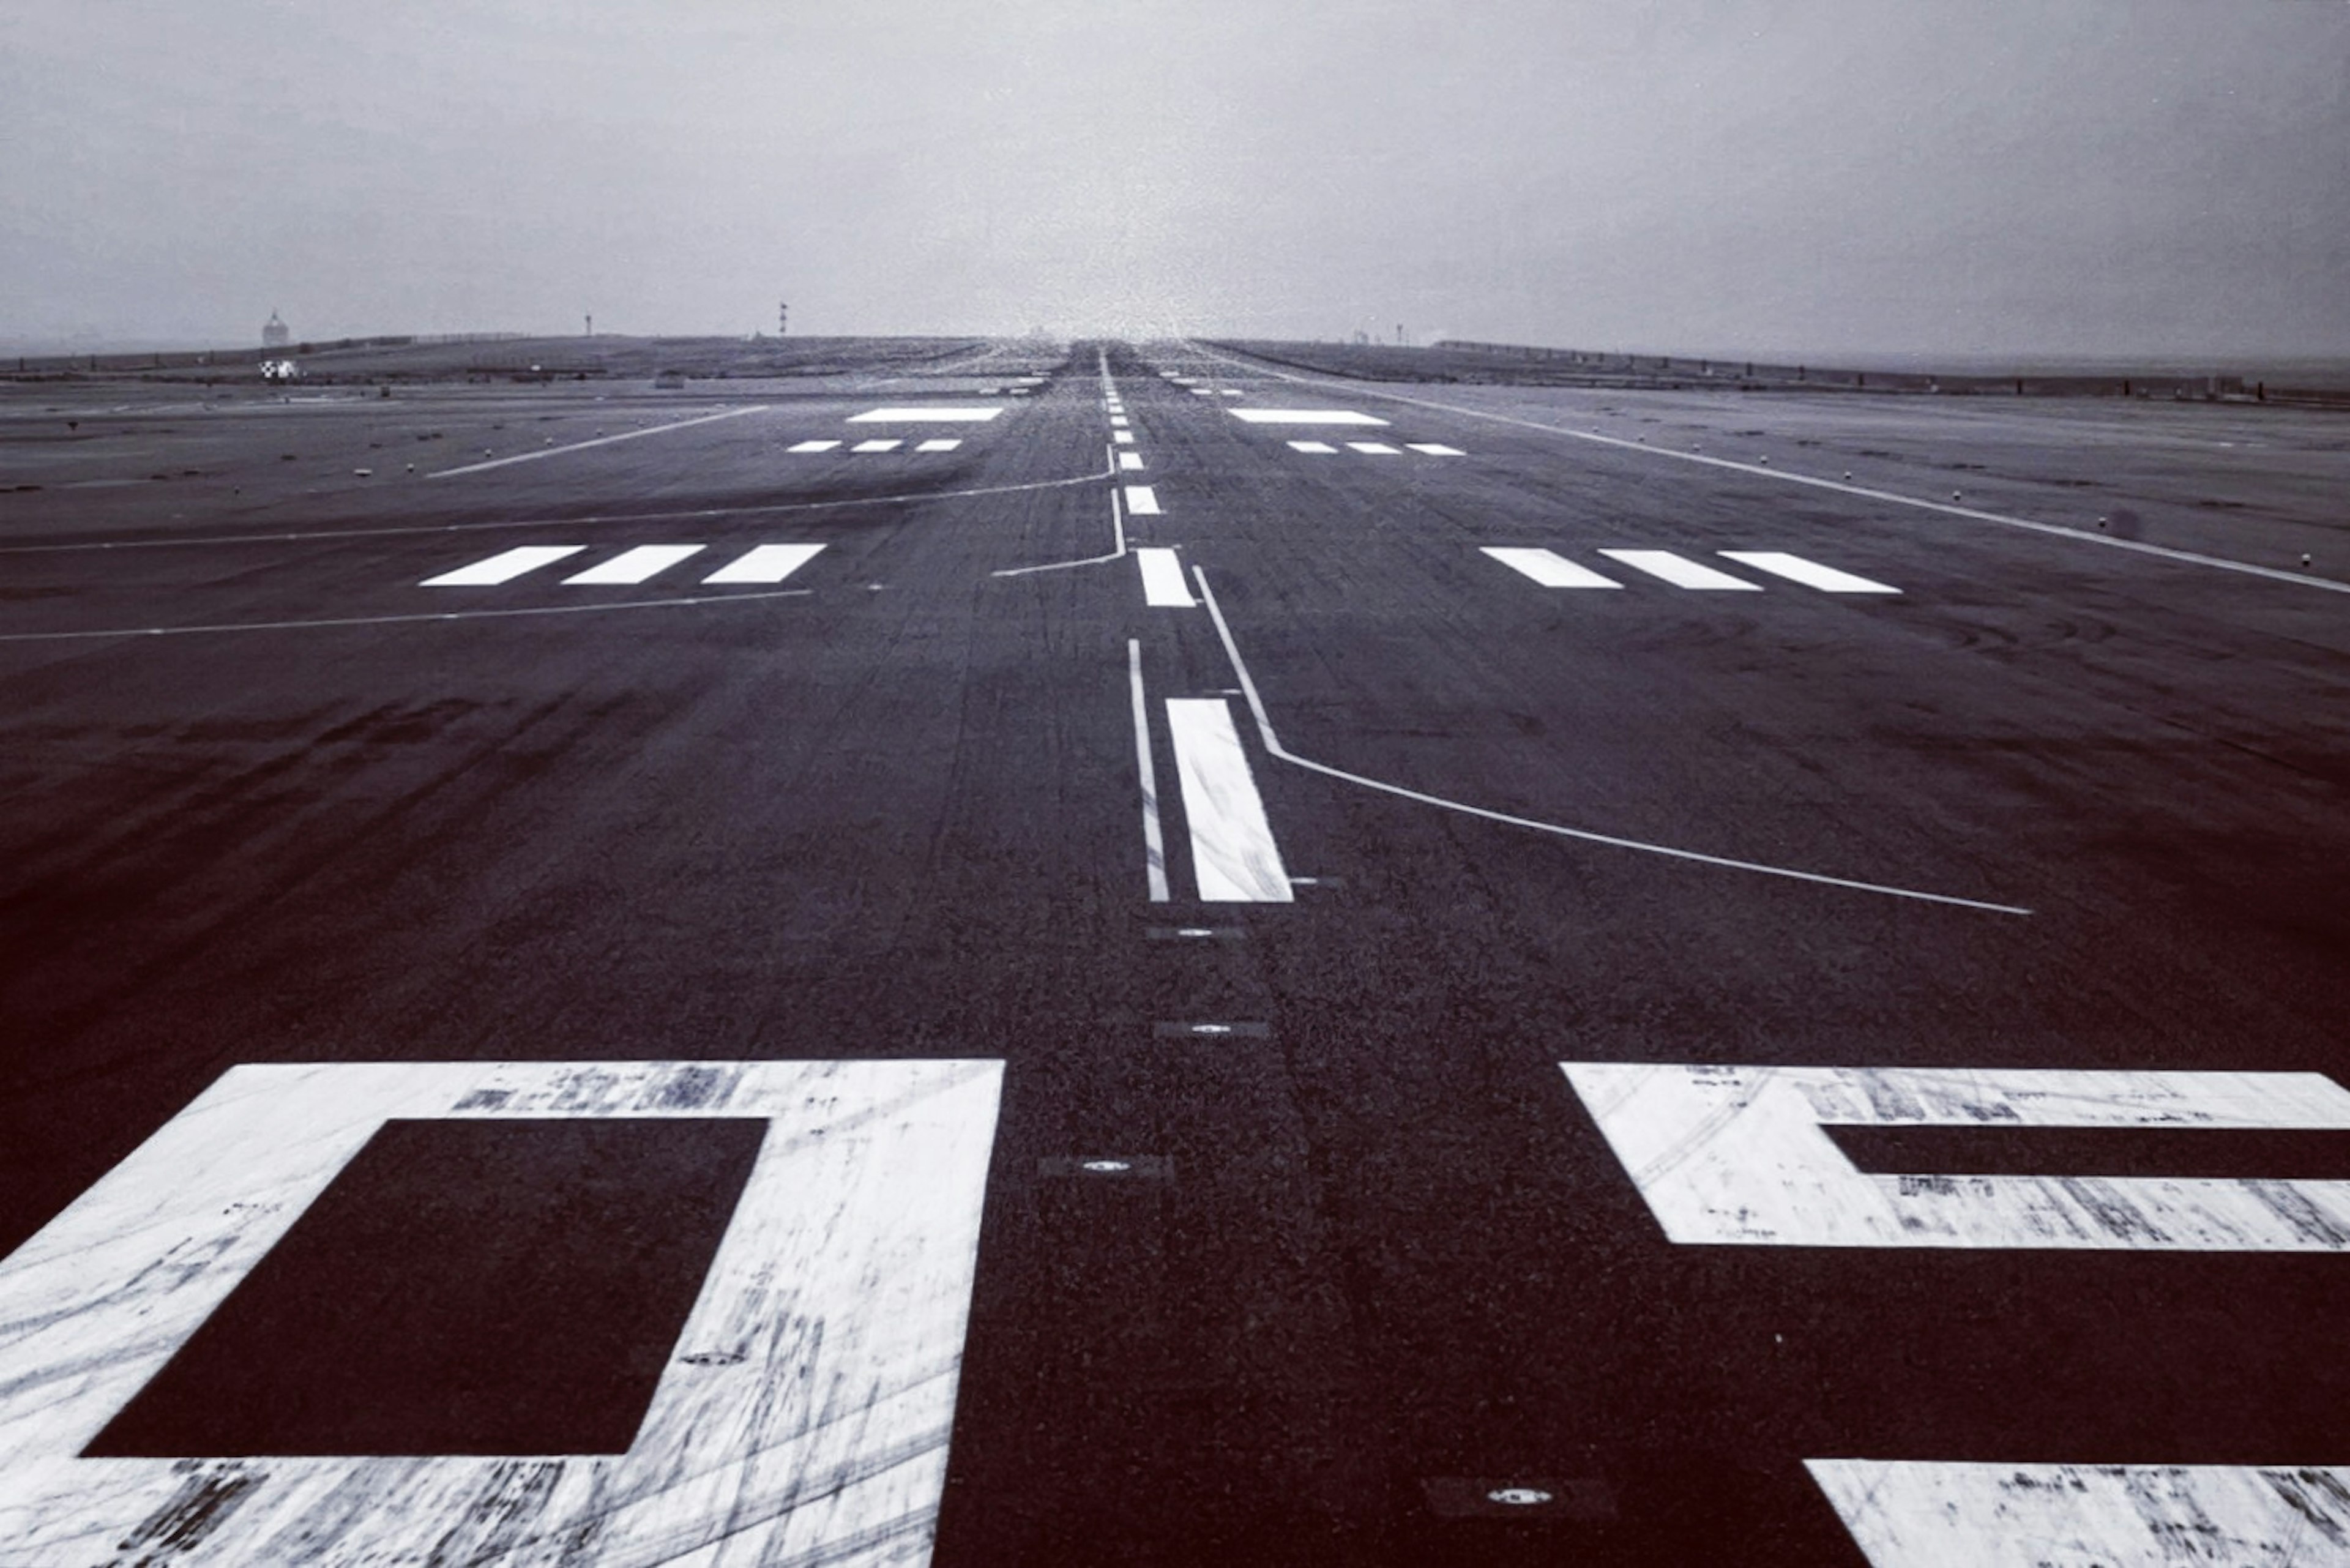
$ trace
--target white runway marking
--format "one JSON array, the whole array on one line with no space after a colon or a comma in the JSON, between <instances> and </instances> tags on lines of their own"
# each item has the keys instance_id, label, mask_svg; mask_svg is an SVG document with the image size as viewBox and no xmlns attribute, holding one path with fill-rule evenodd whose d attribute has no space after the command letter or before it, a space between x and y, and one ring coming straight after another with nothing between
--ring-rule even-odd
<instances>
[{"instance_id":1,"label":"white runway marking","mask_svg":"<svg viewBox=\"0 0 2350 1568\"><path fill-rule=\"evenodd\" d=\"M824 549L821 544L758 545L702 580L706 584L776 584L784 581Z\"/></svg>"},{"instance_id":2,"label":"white runway marking","mask_svg":"<svg viewBox=\"0 0 2350 1568\"><path fill-rule=\"evenodd\" d=\"M1400 455L1400 449L1386 442L1367 441L1350 441L1346 443L1349 450L1367 455Z\"/></svg>"},{"instance_id":3,"label":"white runway marking","mask_svg":"<svg viewBox=\"0 0 2350 1568\"><path fill-rule=\"evenodd\" d=\"M1899 595L1899 588L1824 566L1785 552L1723 550L1718 554L1753 568L1833 594Z\"/></svg>"},{"instance_id":4,"label":"white runway marking","mask_svg":"<svg viewBox=\"0 0 2350 1568\"><path fill-rule=\"evenodd\" d=\"M1603 548L1596 553L1685 589L1703 591L1761 591L1759 585L1749 583L1674 553L1663 550Z\"/></svg>"},{"instance_id":5,"label":"white runway marking","mask_svg":"<svg viewBox=\"0 0 2350 1568\"><path fill-rule=\"evenodd\" d=\"M1139 453L1132 451L1122 451L1117 453L1117 465L1119 470L1125 472L1139 472L1146 467L1144 461Z\"/></svg>"},{"instance_id":6,"label":"white runway marking","mask_svg":"<svg viewBox=\"0 0 2350 1568\"><path fill-rule=\"evenodd\" d=\"M599 437L559 446L545 448L512 456L494 459L439 472L428 476L435 479L479 472L523 462L764 411L767 406L758 405L729 410L674 422Z\"/></svg>"},{"instance_id":7,"label":"white runway marking","mask_svg":"<svg viewBox=\"0 0 2350 1568\"><path fill-rule=\"evenodd\" d=\"M1814 1459L1804 1461L1874 1568L1981 1568L1984 1565L2046 1565L2051 1568L2188 1568L2194 1564L2261 1564L2284 1568L2342 1568L2350 1563L2350 1466L2074 1465Z\"/></svg>"},{"instance_id":8,"label":"white runway marking","mask_svg":"<svg viewBox=\"0 0 2350 1568\"><path fill-rule=\"evenodd\" d=\"M793 453L814 453L833 451L843 445L841 440L812 439L799 441L789 446L786 451Z\"/></svg>"},{"instance_id":9,"label":"white runway marking","mask_svg":"<svg viewBox=\"0 0 2350 1568\"><path fill-rule=\"evenodd\" d=\"M1170 699L1166 703L1201 899L1207 901L1294 901L1294 894L1226 702L1221 699Z\"/></svg>"},{"instance_id":10,"label":"white runway marking","mask_svg":"<svg viewBox=\"0 0 2350 1568\"><path fill-rule=\"evenodd\" d=\"M639 584L705 548L700 544L681 545L651 545L633 547L608 560L563 579L566 585L598 586Z\"/></svg>"},{"instance_id":11,"label":"white runway marking","mask_svg":"<svg viewBox=\"0 0 2350 1568\"><path fill-rule=\"evenodd\" d=\"M586 545L566 545L558 546L523 546L509 549L485 559L423 580L420 587L473 587L502 585L550 564L585 551Z\"/></svg>"},{"instance_id":12,"label":"white runway marking","mask_svg":"<svg viewBox=\"0 0 2350 1568\"><path fill-rule=\"evenodd\" d=\"M1313 454L1335 454L1338 449L1329 443L1310 440L1290 440L1286 444L1292 449L1300 452Z\"/></svg>"},{"instance_id":13,"label":"white runway marking","mask_svg":"<svg viewBox=\"0 0 2350 1568\"><path fill-rule=\"evenodd\" d=\"M1114 444L1124 446L1133 444L1136 439L1132 431L1127 429L1122 429L1112 431L1112 438Z\"/></svg>"},{"instance_id":14,"label":"white runway marking","mask_svg":"<svg viewBox=\"0 0 2350 1568\"><path fill-rule=\"evenodd\" d=\"M1139 565L1148 606L1154 607L1195 607L1197 602L1191 594L1176 551L1170 548L1143 547L1133 552Z\"/></svg>"},{"instance_id":15,"label":"white runway marking","mask_svg":"<svg viewBox=\"0 0 2350 1568\"><path fill-rule=\"evenodd\" d=\"M1268 409L1228 410L1233 417L1251 423L1272 424L1301 424L1385 426L1388 421L1354 410L1336 410Z\"/></svg>"},{"instance_id":16,"label":"white runway marking","mask_svg":"<svg viewBox=\"0 0 2350 1568\"><path fill-rule=\"evenodd\" d=\"M1197 387L1188 389L1194 395L1205 397L1214 395L1211 389Z\"/></svg>"},{"instance_id":17,"label":"white runway marking","mask_svg":"<svg viewBox=\"0 0 2350 1568\"><path fill-rule=\"evenodd\" d=\"M1407 443L1413 452L1430 456L1467 456L1463 450L1440 443L1421 442L1418 443Z\"/></svg>"},{"instance_id":18,"label":"white runway marking","mask_svg":"<svg viewBox=\"0 0 2350 1568\"><path fill-rule=\"evenodd\" d=\"M2350 1093L2317 1073L1814 1068L1562 1063L1562 1068L1669 1237L1677 1243L1830 1247L2264 1251L2350 1251L2350 1181L1862 1173L1820 1129L1822 1125L2104 1127L2350 1129Z\"/></svg>"},{"instance_id":19,"label":"white runway marking","mask_svg":"<svg viewBox=\"0 0 2350 1568\"><path fill-rule=\"evenodd\" d=\"M1194 566L1193 576L1269 754L1299 767L1362 787L1465 815L1562 837L1722 868L1916 901L2014 916L2030 916L2029 909L1849 878L1719 856L1554 824L1434 795L1305 758L1286 749L1278 738L1260 693L1233 639L1202 569Z\"/></svg>"},{"instance_id":20,"label":"white runway marking","mask_svg":"<svg viewBox=\"0 0 2350 1568\"><path fill-rule=\"evenodd\" d=\"M1112 427L1116 429L1123 429L1128 428L1129 421L1127 416L1120 414L1113 414L1109 421Z\"/></svg>"},{"instance_id":21,"label":"white runway marking","mask_svg":"<svg viewBox=\"0 0 2350 1568\"><path fill-rule=\"evenodd\" d=\"M495 1518L501 1541L536 1543L585 1568L730 1558L878 1564L927 1562L941 1493L1002 1077L1000 1062L977 1061L444 1063L235 1066L0 1265L0 1533L23 1568L110 1562L145 1523L187 1516L203 1524L172 1535L172 1561L195 1568L304 1563L422 1563L463 1520ZM634 1440L625 1453L590 1455L99 1459L78 1458L390 1118L518 1120L546 1117L759 1117L765 1139Z\"/></svg>"},{"instance_id":22,"label":"white runway marking","mask_svg":"<svg viewBox=\"0 0 2350 1568\"><path fill-rule=\"evenodd\" d=\"M903 444L902 440L894 438L879 438L859 441L850 448L850 452L861 453L874 453L893 452Z\"/></svg>"},{"instance_id":23,"label":"white runway marking","mask_svg":"<svg viewBox=\"0 0 2350 1568\"><path fill-rule=\"evenodd\" d=\"M1161 509L1151 486L1145 485L1126 485L1125 490L1127 511L1132 515L1150 515L1160 514Z\"/></svg>"},{"instance_id":24,"label":"white runway marking","mask_svg":"<svg viewBox=\"0 0 2350 1568\"><path fill-rule=\"evenodd\" d=\"M995 420L1004 410L1001 407L971 408L925 407L892 407L877 408L850 417L847 422L981 422Z\"/></svg>"},{"instance_id":25,"label":"white runway marking","mask_svg":"<svg viewBox=\"0 0 2350 1568\"><path fill-rule=\"evenodd\" d=\"M1482 547L1481 552L1547 587L1619 588L1621 585L1565 558L1545 548L1522 547Z\"/></svg>"},{"instance_id":26,"label":"white runway marking","mask_svg":"<svg viewBox=\"0 0 2350 1568\"><path fill-rule=\"evenodd\" d=\"M914 450L918 452L931 452L956 451L962 442L961 438L933 438L920 441Z\"/></svg>"},{"instance_id":27,"label":"white runway marking","mask_svg":"<svg viewBox=\"0 0 2350 1568\"><path fill-rule=\"evenodd\" d=\"M1128 639L1130 688L1142 804L1148 893L1150 902L1167 902L1170 897L1155 773L1148 722L1148 707L1138 639Z\"/></svg>"}]
</instances>

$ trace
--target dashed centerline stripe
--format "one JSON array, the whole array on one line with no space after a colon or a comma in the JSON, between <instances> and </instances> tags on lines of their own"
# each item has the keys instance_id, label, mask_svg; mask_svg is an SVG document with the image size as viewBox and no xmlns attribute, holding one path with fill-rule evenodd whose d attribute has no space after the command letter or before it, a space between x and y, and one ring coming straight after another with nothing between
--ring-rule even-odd
<instances>
[{"instance_id":1,"label":"dashed centerline stripe","mask_svg":"<svg viewBox=\"0 0 2350 1568\"><path fill-rule=\"evenodd\" d=\"M1124 487L1127 510L1129 515L1159 515L1162 510L1152 487L1148 485L1130 484Z\"/></svg>"},{"instance_id":2,"label":"dashed centerline stripe","mask_svg":"<svg viewBox=\"0 0 2350 1568\"><path fill-rule=\"evenodd\" d=\"M1148 606L1154 607L1195 607L1197 602L1191 593L1175 549L1161 547L1143 547L1133 552L1139 565Z\"/></svg>"},{"instance_id":3,"label":"dashed centerline stripe","mask_svg":"<svg viewBox=\"0 0 2350 1568\"><path fill-rule=\"evenodd\" d=\"M1170 699L1167 707L1200 898L1205 901L1292 902L1295 896L1228 707L1223 699Z\"/></svg>"}]
</instances>

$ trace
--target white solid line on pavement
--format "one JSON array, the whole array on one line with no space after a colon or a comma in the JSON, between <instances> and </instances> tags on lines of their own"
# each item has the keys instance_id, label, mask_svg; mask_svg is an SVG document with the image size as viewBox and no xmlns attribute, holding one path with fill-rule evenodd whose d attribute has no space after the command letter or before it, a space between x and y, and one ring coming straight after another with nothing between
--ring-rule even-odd
<instances>
[{"instance_id":1,"label":"white solid line on pavement","mask_svg":"<svg viewBox=\"0 0 2350 1568\"><path fill-rule=\"evenodd\" d=\"M1114 535L1114 550L1107 555L1010 568L997 569L990 574L995 577L1013 577L1106 563L1125 557L1128 553L1128 545L1123 525L1123 514L1118 491L1114 488L1108 492Z\"/></svg>"},{"instance_id":2,"label":"white solid line on pavement","mask_svg":"<svg viewBox=\"0 0 2350 1568\"><path fill-rule=\"evenodd\" d=\"M1203 570L1195 566L1192 574L1269 754L1309 771L1435 807L1553 836L1710 866L1911 900L2014 916L2030 916L2030 909L1874 883L1717 856L1548 823L1433 795L1316 762L1286 750L1279 741L1252 675L1242 658Z\"/></svg>"},{"instance_id":3,"label":"white solid line on pavement","mask_svg":"<svg viewBox=\"0 0 2350 1568\"><path fill-rule=\"evenodd\" d=\"M1222 699L1170 699L1166 704L1200 897L1204 901L1292 902L1295 897L1226 701Z\"/></svg>"},{"instance_id":4,"label":"white solid line on pavement","mask_svg":"<svg viewBox=\"0 0 2350 1568\"><path fill-rule=\"evenodd\" d=\"M1603 548L1597 553L1619 563L1686 589L1703 591L1762 591L1759 585L1752 584L1668 550Z\"/></svg>"},{"instance_id":5,"label":"white solid line on pavement","mask_svg":"<svg viewBox=\"0 0 2350 1568\"><path fill-rule=\"evenodd\" d=\"M1146 485L1126 485L1125 492L1127 509L1132 515L1154 515L1161 514L1161 508L1152 487Z\"/></svg>"},{"instance_id":6,"label":"white solid line on pavement","mask_svg":"<svg viewBox=\"0 0 2350 1568\"><path fill-rule=\"evenodd\" d=\"M893 438L878 438L859 441L850 448L852 452L868 453L886 452L894 451L903 444L902 439Z\"/></svg>"},{"instance_id":7,"label":"white solid line on pavement","mask_svg":"<svg viewBox=\"0 0 2350 1568\"><path fill-rule=\"evenodd\" d=\"M1290 440L1286 444L1292 449L1300 452L1313 454L1335 454L1338 449L1329 443L1310 440Z\"/></svg>"},{"instance_id":8,"label":"white solid line on pavement","mask_svg":"<svg viewBox=\"0 0 2350 1568\"><path fill-rule=\"evenodd\" d=\"M452 1521L494 1519L509 1542L559 1542L578 1568L622 1568L723 1545L743 1561L927 1562L943 1486L1003 1076L1000 1061L619 1061L250 1064L230 1069L0 1265L0 1490L14 1563L109 1561L147 1521L181 1517L191 1496L234 1498L203 1513L203 1545L185 1559L217 1563L421 1563L448 1543ZM763 1138L676 1343L661 1346L652 1397L625 1452L532 1457L524 1486L511 1457L455 1454L275 1456L257 1465L232 1459L78 1457L391 1121L744 1118L764 1123Z\"/></svg>"},{"instance_id":9,"label":"white solid line on pavement","mask_svg":"<svg viewBox=\"0 0 2350 1568\"><path fill-rule=\"evenodd\" d=\"M1130 687L1142 805L1148 891L1150 902L1167 902L1170 898L1163 838L1148 720L1148 706L1138 639L1128 639Z\"/></svg>"},{"instance_id":10,"label":"white solid line on pavement","mask_svg":"<svg viewBox=\"0 0 2350 1568\"><path fill-rule=\"evenodd\" d=\"M764 593L671 597L655 599L546 605L491 609L259 621L99 628L67 631L0 634L0 643L112 639L205 634L304 629L332 629L398 625L448 624L499 619L518 619L596 614L640 609L719 607L780 598L812 597L812 589L787 589Z\"/></svg>"},{"instance_id":11,"label":"white solid line on pavement","mask_svg":"<svg viewBox=\"0 0 2350 1568\"><path fill-rule=\"evenodd\" d=\"M2109 1564L2118 1568L2153 1568L2158 1564L2291 1564L2297 1568L2342 1568L2350 1553L2350 1466L2282 1463L2258 1466L2010 1463L1809 1459L1805 1465L1874 1568L1971 1568L1990 1564Z\"/></svg>"},{"instance_id":12,"label":"white solid line on pavement","mask_svg":"<svg viewBox=\"0 0 2350 1568\"><path fill-rule=\"evenodd\" d=\"M1141 547L1133 552L1139 567L1148 607L1195 607L1197 603L1190 592L1176 551L1170 548Z\"/></svg>"},{"instance_id":13,"label":"white solid line on pavement","mask_svg":"<svg viewBox=\"0 0 2350 1568\"><path fill-rule=\"evenodd\" d=\"M639 584L707 547L701 544L652 545L635 546L604 562L562 579L566 585L598 586Z\"/></svg>"},{"instance_id":14,"label":"white solid line on pavement","mask_svg":"<svg viewBox=\"0 0 2350 1568\"><path fill-rule=\"evenodd\" d=\"M1002 406L981 408L915 407L882 407L850 416L847 422L982 422L994 420L1004 411Z\"/></svg>"},{"instance_id":15,"label":"white solid line on pavement","mask_svg":"<svg viewBox=\"0 0 2350 1568\"><path fill-rule=\"evenodd\" d=\"M1371 455L1400 455L1400 449L1388 443L1378 441L1348 441L1346 446L1356 452Z\"/></svg>"},{"instance_id":16,"label":"white solid line on pavement","mask_svg":"<svg viewBox=\"0 0 2350 1568\"><path fill-rule=\"evenodd\" d=\"M474 587L501 585L561 559L586 551L586 545L565 545L557 546L521 546L509 549L478 562L423 580L420 587Z\"/></svg>"},{"instance_id":17,"label":"white solid line on pavement","mask_svg":"<svg viewBox=\"0 0 2350 1568\"><path fill-rule=\"evenodd\" d=\"M436 472L428 476L434 479L484 472L515 464L764 411L766 404L737 408L666 424L621 432L469 464Z\"/></svg>"},{"instance_id":18,"label":"white solid line on pavement","mask_svg":"<svg viewBox=\"0 0 2350 1568\"><path fill-rule=\"evenodd\" d=\"M1335 410L1260 409L1241 410L1235 408L1228 410L1235 418L1252 423L1273 424L1302 424L1386 426L1389 421L1355 410Z\"/></svg>"},{"instance_id":19,"label":"white solid line on pavement","mask_svg":"<svg viewBox=\"0 0 2350 1568\"><path fill-rule=\"evenodd\" d=\"M758 545L702 580L706 584L774 584L782 582L824 549L821 544Z\"/></svg>"},{"instance_id":20,"label":"white solid line on pavement","mask_svg":"<svg viewBox=\"0 0 2350 1568\"><path fill-rule=\"evenodd\" d=\"M931 452L954 451L962 444L962 438L933 438L920 441L913 450L918 452Z\"/></svg>"},{"instance_id":21,"label":"white solid line on pavement","mask_svg":"<svg viewBox=\"0 0 2350 1568\"><path fill-rule=\"evenodd\" d=\"M1832 594L1899 595L1901 589L1811 561L1785 552L1722 550L1718 554L1757 570L1773 575Z\"/></svg>"},{"instance_id":22,"label":"white solid line on pavement","mask_svg":"<svg viewBox=\"0 0 2350 1568\"><path fill-rule=\"evenodd\" d=\"M1125 472L1134 472L1142 470L1146 466L1140 453L1131 451L1122 451L1118 453L1118 468Z\"/></svg>"},{"instance_id":23,"label":"white solid line on pavement","mask_svg":"<svg viewBox=\"0 0 2350 1568\"><path fill-rule=\"evenodd\" d=\"M1462 450L1440 443L1419 442L1407 444L1412 452L1433 456L1466 456Z\"/></svg>"},{"instance_id":24,"label":"white solid line on pavement","mask_svg":"<svg viewBox=\"0 0 2350 1568\"><path fill-rule=\"evenodd\" d=\"M2319 1073L2087 1070L1829 1068L1561 1063L1562 1069L1667 1235L1674 1243L1833 1247L2280 1252L2350 1251L2350 1181L2239 1179L1862 1172L1820 1129L1824 1126L2243 1128L2350 1131L2350 1094Z\"/></svg>"},{"instance_id":25,"label":"white solid line on pavement","mask_svg":"<svg viewBox=\"0 0 2350 1568\"><path fill-rule=\"evenodd\" d=\"M839 439L811 439L795 442L785 450L793 453L812 453L828 452L839 448L843 443Z\"/></svg>"},{"instance_id":26,"label":"white solid line on pavement","mask_svg":"<svg viewBox=\"0 0 2350 1568\"><path fill-rule=\"evenodd\" d=\"M1544 547L1481 547L1481 552L1547 587L1619 588L1621 585L1565 558Z\"/></svg>"}]
</instances>

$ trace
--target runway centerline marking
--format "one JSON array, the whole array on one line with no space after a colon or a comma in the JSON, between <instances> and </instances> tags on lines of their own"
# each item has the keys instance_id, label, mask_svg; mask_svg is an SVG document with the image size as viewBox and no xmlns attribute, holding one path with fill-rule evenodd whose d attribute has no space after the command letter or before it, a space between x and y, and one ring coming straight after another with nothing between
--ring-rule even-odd
<instances>
[{"instance_id":1,"label":"runway centerline marking","mask_svg":"<svg viewBox=\"0 0 2350 1568\"><path fill-rule=\"evenodd\" d=\"M532 461L764 411L767 404L732 409L658 426L602 436L564 445L548 447L514 455L480 462L434 472L427 477L435 479L479 472Z\"/></svg>"},{"instance_id":2,"label":"runway centerline marking","mask_svg":"<svg viewBox=\"0 0 2350 1568\"><path fill-rule=\"evenodd\" d=\"M1167 902L1170 898L1164 846L1148 718L1148 706L1139 639L1128 639L1130 691L1137 750L1146 857L1147 887L1150 902Z\"/></svg>"},{"instance_id":3,"label":"runway centerline marking","mask_svg":"<svg viewBox=\"0 0 2350 1568\"><path fill-rule=\"evenodd\" d=\"M1130 451L1122 451L1118 453L1118 466L1121 472L1131 472L1141 471L1146 467L1140 453Z\"/></svg>"},{"instance_id":4,"label":"runway centerline marking","mask_svg":"<svg viewBox=\"0 0 2350 1568\"><path fill-rule=\"evenodd\" d=\"M652 545L635 546L602 563L561 579L567 585L597 586L641 584L660 572L707 548L700 544Z\"/></svg>"},{"instance_id":5,"label":"runway centerline marking","mask_svg":"<svg viewBox=\"0 0 2350 1568\"><path fill-rule=\"evenodd\" d=\"M1166 706L1199 893L1203 901L1292 902L1295 896L1225 700L1212 699L1168 699Z\"/></svg>"},{"instance_id":6,"label":"runway centerline marking","mask_svg":"<svg viewBox=\"0 0 2350 1568\"><path fill-rule=\"evenodd\" d=\"M1547 587L1617 589L1623 586L1543 547L1481 547L1481 552Z\"/></svg>"},{"instance_id":7,"label":"runway centerline marking","mask_svg":"<svg viewBox=\"0 0 2350 1568\"><path fill-rule=\"evenodd\" d=\"M1131 515L1159 515L1162 510L1152 487L1148 485L1130 484L1124 487L1127 509Z\"/></svg>"},{"instance_id":8,"label":"runway centerline marking","mask_svg":"<svg viewBox=\"0 0 2350 1568\"><path fill-rule=\"evenodd\" d=\"M1759 585L1750 583L1669 551L1652 549L1602 548L1597 553L1617 562L1685 589L1702 591L1762 591Z\"/></svg>"},{"instance_id":9,"label":"runway centerline marking","mask_svg":"<svg viewBox=\"0 0 2350 1568\"><path fill-rule=\"evenodd\" d=\"M1189 590L1177 553L1173 548L1142 547L1133 552L1139 565L1148 607L1196 607L1197 602Z\"/></svg>"},{"instance_id":10,"label":"runway centerline marking","mask_svg":"<svg viewBox=\"0 0 2350 1568\"><path fill-rule=\"evenodd\" d=\"M431 587L483 587L503 585L555 562L586 551L587 545L516 546L483 560L424 579L419 586Z\"/></svg>"}]
</instances>

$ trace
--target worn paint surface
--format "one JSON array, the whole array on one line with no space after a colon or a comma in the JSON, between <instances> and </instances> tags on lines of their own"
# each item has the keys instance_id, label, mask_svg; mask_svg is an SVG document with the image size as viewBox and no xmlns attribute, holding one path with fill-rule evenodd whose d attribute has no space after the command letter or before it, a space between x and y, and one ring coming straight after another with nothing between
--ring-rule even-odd
<instances>
[{"instance_id":1,"label":"worn paint surface","mask_svg":"<svg viewBox=\"0 0 2350 1568\"><path fill-rule=\"evenodd\" d=\"M298 1064L236 1067L0 1266L0 1560L12 1568L93 1568L96 1564L432 1563L569 1564L911 1563L928 1561L945 1465L1002 1073L999 1062ZM389 1117L764 1116L771 1122L758 1159L632 1448L621 1456L81 1459L78 1452L184 1341Z\"/></svg>"},{"instance_id":2,"label":"worn paint surface","mask_svg":"<svg viewBox=\"0 0 2350 1568\"><path fill-rule=\"evenodd\" d=\"M2007 1248L2328 1252L2350 1250L2350 1181L1864 1173L1820 1130L1824 1124L2350 1130L2350 1094L2323 1075L2302 1073L1813 1068L1563 1063L1562 1068L1667 1233L1675 1242L1793 1246Z\"/></svg>"}]
</instances>

